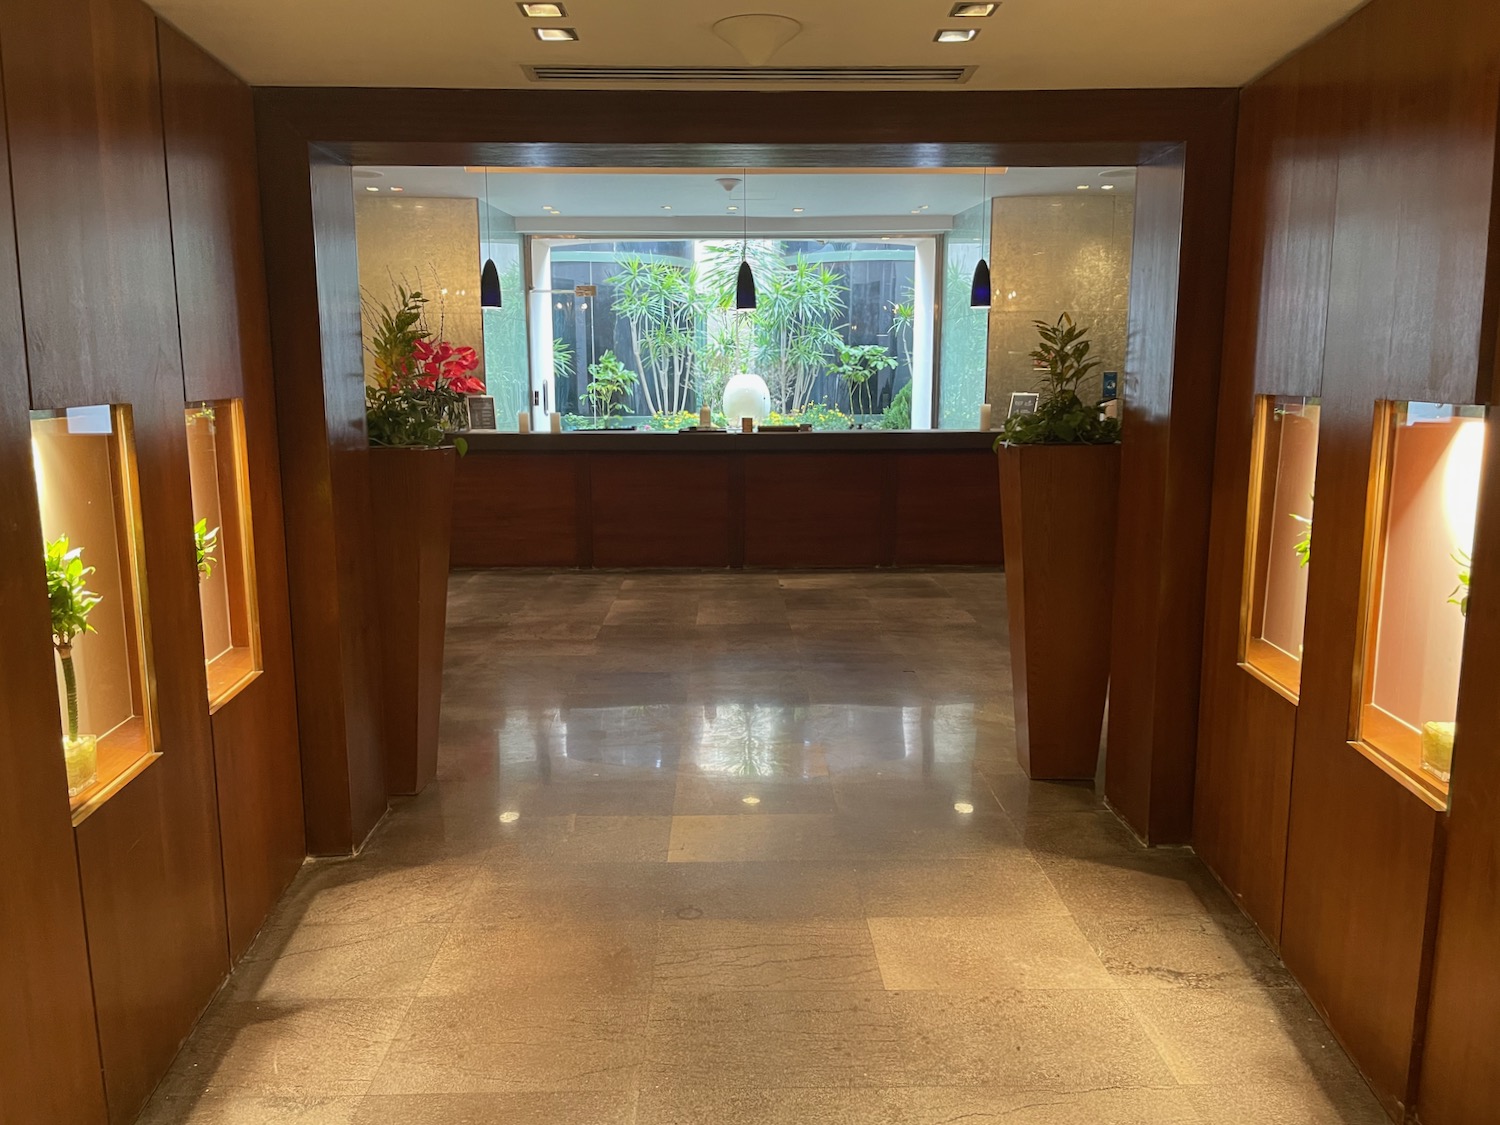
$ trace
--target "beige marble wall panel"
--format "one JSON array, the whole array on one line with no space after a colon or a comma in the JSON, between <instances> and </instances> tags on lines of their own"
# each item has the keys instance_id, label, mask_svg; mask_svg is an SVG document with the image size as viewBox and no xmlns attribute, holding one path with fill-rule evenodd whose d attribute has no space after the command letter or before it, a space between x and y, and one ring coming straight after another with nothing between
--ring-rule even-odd
<instances>
[{"instance_id":1,"label":"beige marble wall panel","mask_svg":"<svg viewBox=\"0 0 1500 1125\"><path fill-rule=\"evenodd\" d=\"M993 298L990 320L987 396L999 416L1005 413L1012 392L1033 390L1037 378L1028 354L1037 344L1035 320L1053 321L1065 310L1079 323L1090 327L1095 353L1103 362L1102 370L1122 371L1125 363L1134 200L1129 197L1090 192L1073 195L998 198L993 201L991 255Z\"/></svg>"},{"instance_id":2,"label":"beige marble wall panel","mask_svg":"<svg viewBox=\"0 0 1500 1125\"><path fill-rule=\"evenodd\" d=\"M420 289L429 299L427 311L430 330L453 344L473 347L482 359L477 373L483 378L483 329L478 287L480 267L477 201L473 199L371 197L356 199L356 230L361 291L382 300L388 299L396 282ZM366 375L370 375L372 366L368 350L365 355ZM362 326L368 341L370 324Z\"/></svg>"}]
</instances>

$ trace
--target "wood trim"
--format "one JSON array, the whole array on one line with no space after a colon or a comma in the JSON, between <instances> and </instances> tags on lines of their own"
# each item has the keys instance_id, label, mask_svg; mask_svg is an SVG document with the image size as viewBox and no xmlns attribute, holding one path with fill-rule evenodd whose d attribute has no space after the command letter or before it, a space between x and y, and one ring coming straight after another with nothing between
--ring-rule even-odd
<instances>
[{"instance_id":1,"label":"wood trim","mask_svg":"<svg viewBox=\"0 0 1500 1125\"><path fill-rule=\"evenodd\" d=\"M102 808L106 802L123 790L126 785L162 756L151 744L149 731L143 719L137 715L97 740L98 775L95 783L69 799L72 823L75 828Z\"/></svg>"}]
</instances>

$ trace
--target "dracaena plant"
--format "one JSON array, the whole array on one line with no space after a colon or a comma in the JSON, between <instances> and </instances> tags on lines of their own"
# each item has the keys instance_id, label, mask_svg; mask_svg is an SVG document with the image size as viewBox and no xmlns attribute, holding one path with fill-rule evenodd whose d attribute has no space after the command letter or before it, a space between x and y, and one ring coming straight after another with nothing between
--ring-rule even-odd
<instances>
[{"instance_id":1,"label":"dracaena plant","mask_svg":"<svg viewBox=\"0 0 1500 1125\"><path fill-rule=\"evenodd\" d=\"M88 621L89 614L103 599L85 587L87 579L95 570L84 565L81 559L82 547L71 548L67 535L43 545L52 627L52 640L62 663L67 703L68 739L78 740L78 703L76 677L72 656L72 646L78 635L95 631Z\"/></svg>"},{"instance_id":2,"label":"dracaena plant","mask_svg":"<svg viewBox=\"0 0 1500 1125\"><path fill-rule=\"evenodd\" d=\"M1449 596L1448 603L1457 606L1462 616L1467 617L1472 561L1469 553L1459 549L1451 556L1458 568L1457 573L1458 584Z\"/></svg>"},{"instance_id":3,"label":"dracaena plant","mask_svg":"<svg viewBox=\"0 0 1500 1125\"><path fill-rule=\"evenodd\" d=\"M1041 369L1036 410L1006 418L996 444L1112 444L1120 440L1119 419L1103 417L1101 400L1080 394L1091 382L1101 362L1091 357L1092 344L1087 338L1088 328L1078 327L1066 311L1053 323L1035 321L1040 343L1029 355Z\"/></svg>"}]
</instances>

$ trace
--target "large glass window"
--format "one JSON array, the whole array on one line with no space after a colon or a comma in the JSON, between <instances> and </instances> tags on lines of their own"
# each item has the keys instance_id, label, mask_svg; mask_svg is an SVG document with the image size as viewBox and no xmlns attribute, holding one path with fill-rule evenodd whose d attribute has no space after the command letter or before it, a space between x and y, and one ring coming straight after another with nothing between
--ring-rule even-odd
<instances>
[{"instance_id":1,"label":"large glass window","mask_svg":"<svg viewBox=\"0 0 1500 1125\"><path fill-rule=\"evenodd\" d=\"M698 408L707 405L722 426L722 398L727 381L742 370L764 378L770 399L769 424L806 425L816 430L911 427L918 310L918 239L840 240L787 239L616 241L573 239L544 242L533 253L548 283L539 289L532 315L550 325L550 337L534 340L540 382L551 381L551 395L567 429L632 427L671 430L698 423ZM743 251L753 266L759 296L755 310L734 309L734 286Z\"/></svg>"}]
</instances>

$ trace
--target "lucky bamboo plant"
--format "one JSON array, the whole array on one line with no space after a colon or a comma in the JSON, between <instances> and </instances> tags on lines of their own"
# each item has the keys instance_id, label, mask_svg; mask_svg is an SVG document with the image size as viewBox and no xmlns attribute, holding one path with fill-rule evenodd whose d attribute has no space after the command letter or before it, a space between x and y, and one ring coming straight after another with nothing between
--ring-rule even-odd
<instances>
[{"instance_id":1,"label":"lucky bamboo plant","mask_svg":"<svg viewBox=\"0 0 1500 1125\"><path fill-rule=\"evenodd\" d=\"M86 588L85 581L94 571L94 567L85 567L81 560L82 548L70 548L68 536L64 535L45 545L45 563L52 624L52 639L61 661L65 685L67 709L67 733L69 741L75 742L79 739L78 693L72 654L73 642L83 633L95 631L88 621L89 614L103 599Z\"/></svg>"}]
</instances>

